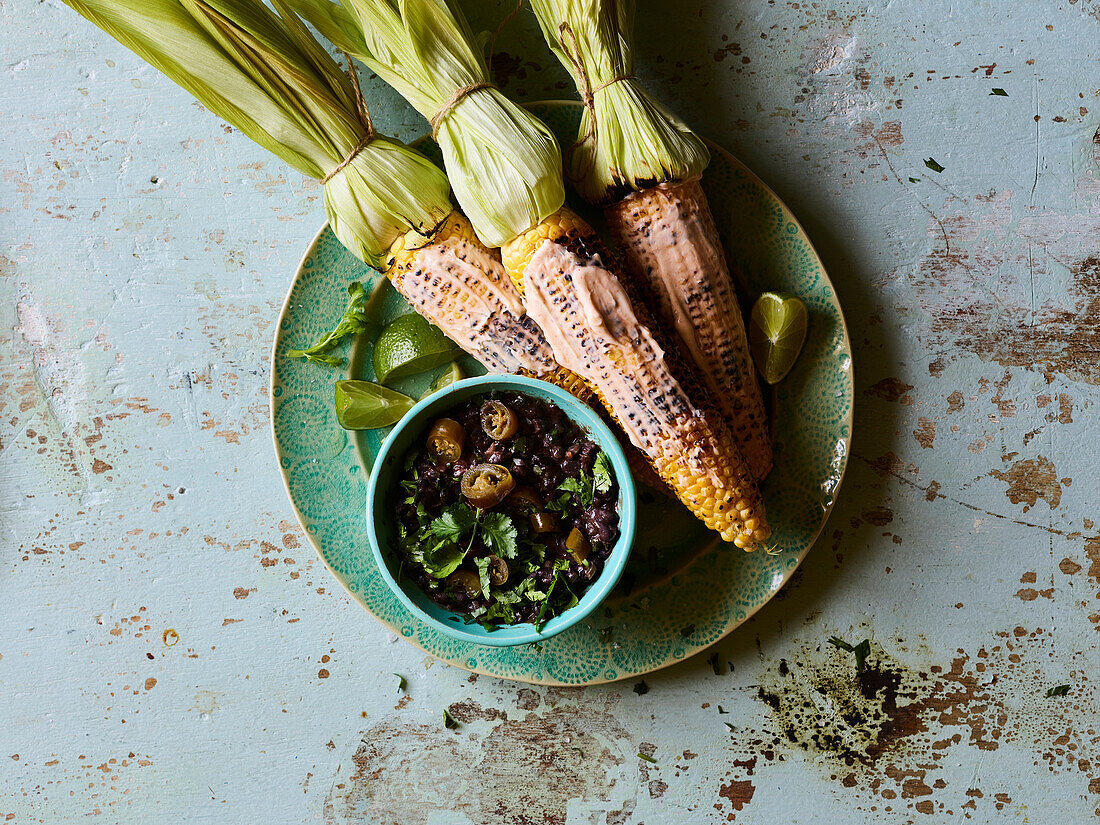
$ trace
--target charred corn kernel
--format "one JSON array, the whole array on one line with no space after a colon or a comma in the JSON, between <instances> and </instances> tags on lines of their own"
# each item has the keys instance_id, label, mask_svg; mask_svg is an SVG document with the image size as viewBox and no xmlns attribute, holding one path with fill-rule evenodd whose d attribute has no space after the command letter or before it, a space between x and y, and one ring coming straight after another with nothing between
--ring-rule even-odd
<instances>
[{"instance_id":1,"label":"charred corn kernel","mask_svg":"<svg viewBox=\"0 0 1100 825\"><path fill-rule=\"evenodd\" d=\"M408 248L403 236L389 248L392 261L385 274L396 288L416 310L433 322L492 372L523 373L550 381L586 401L594 397L582 378L558 365L540 329L527 315L520 297L506 275L496 256L481 244L468 220L459 211L453 211L430 240L415 248Z\"/></svg>"},{"instance_id":2,"label":"charred corn kernel","mask_svg":"<svg viewBox=\"0 0 1100 825\"><path fill-rule=\"evenodd\" d=\"M660 322L675 334L711 390L720 412L725 416L756 479L765 478L773 463L766 411L750 353L744 322L718 233L704 192L697 179L681 183L656 186L630 195L604 209L611 232L624 255L626 268L639 279Z\"/></svg>"},{"instance_id":3,"label":"charred corn kernel","mask_svg":"<svg viewBox=\"0 0 1100 825\"><path fill-rule=\"evenodd\" d=\"M570 365L593 387L613 420L626 432L664 482L698 519L740 548L753 549L770 535L759 490L734 438L720 416L698 404L703 395L693 375L674 350L666 348L663 354L651 334L657 332L638 298L628 295L630 284L615 276L613 261L592 230L579 216L565 208L513 239L502 248L502 260L517 288L526 295L529 312L538 313L545 331L553 321L554 334L548 336L558 360ZM582 300L575 276L579 268L606 274L599 287ZM592 323L592 307L605 299L619 315ZM548 240L560 248L561 255L543 257L538 266L527 269ZM626 323L628 314L638 317L633 333L617 335L610 330ZM617 290L625 307L615 303Z\"/></svg>"}]
</instances>

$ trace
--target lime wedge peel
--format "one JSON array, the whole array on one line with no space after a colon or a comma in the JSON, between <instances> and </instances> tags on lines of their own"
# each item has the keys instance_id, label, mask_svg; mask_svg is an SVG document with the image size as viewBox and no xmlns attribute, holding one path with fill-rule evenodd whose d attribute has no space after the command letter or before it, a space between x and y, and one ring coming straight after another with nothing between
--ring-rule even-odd
<instances>
[{"instance_id":1,"label":"lime wedge peel","mask_svg":"<svg viewBox=\"0 0 1100 825\"><path fill-rule=\"evenodd\" d=\"M438 328L416 313L408 313L393 320L384 328L376 341L372 358L376 379L383 384L388 384L395 380L435 369L452 361L461 354L461 350Z\"/></svg>"},{"instance_id":2,"label":"lime wedge peel","mask_svg":"<svg viewBox=\"0 0 1100 825\"><path fill-rule=\"evenodd\" d=\"M357 380L341 380L335 384L335 405L338 422L344 429L353 430L377 429L397 423L415 404L415 400L406 395L376 383Z\"/></svg>"},{"instance_id":3,"label":"lime wedge peel","mask_svg":"<svg viewBox=\"0 0 1100 825\"><path fill-rule=\"evenodd\" d=\"M749 337L750 349L757 369L768 384L776 384L787 376L795 364L805 342L808 322L808 314L804 303L797 297L786 293L766 292L759 296L752 308L750 320Z\"/></svg>"},{"instance_id":4,"label":"lime wedge peel","mask_svg":"<svg viewBox=\"0 0 1100 825\"><path fill-rule=\"evenodd\" d=\"M430 385L421 398L426 397L466 377L464 371L458 362L454 361L445 370L432 381Z\"/></svg>"}]
</instances>

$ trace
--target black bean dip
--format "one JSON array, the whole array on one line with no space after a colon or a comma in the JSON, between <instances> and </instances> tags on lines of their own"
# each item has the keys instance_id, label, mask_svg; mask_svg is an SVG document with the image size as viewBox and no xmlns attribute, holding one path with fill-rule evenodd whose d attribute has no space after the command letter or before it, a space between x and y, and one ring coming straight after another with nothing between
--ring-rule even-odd
<instances>
[{"instance_id":1,"label":"black bean dip","mask_svg":"<svg viewBox=\"0 0 1100 825\"><path fill-rule=\"evenodd\" d=\"M552 403L514 391L479 395L462 401L432 421L422 440L407 453L395 495L398 541L395 549L400 576L411 578L435 603L487 628L526 622L538 626L575 605L589 585L597 579L619 535L618 486L608 458L586 432Z\"/></svg>"}]
</instances>

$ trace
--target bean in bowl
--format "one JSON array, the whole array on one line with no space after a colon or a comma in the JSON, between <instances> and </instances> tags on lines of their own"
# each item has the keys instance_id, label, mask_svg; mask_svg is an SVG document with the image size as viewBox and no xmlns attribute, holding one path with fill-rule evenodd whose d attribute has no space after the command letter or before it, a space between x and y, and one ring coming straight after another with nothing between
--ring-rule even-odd
<instances>
[{"instance_id":1,"label":"bean in bowl","mask_svg":"<svg viewBox=\"0 0 1100 825\"><path fill-rule=\"evenodd\" d=\"M487 628L531 622L537 627L572 607L598 577L619 536L618 486L609 460L596 443L554 403L515 392L497 392L467 398L430 423L423 442L406 455L396 494L398 575L410 577L436 604Z\"/></svg>"}]
</instances>

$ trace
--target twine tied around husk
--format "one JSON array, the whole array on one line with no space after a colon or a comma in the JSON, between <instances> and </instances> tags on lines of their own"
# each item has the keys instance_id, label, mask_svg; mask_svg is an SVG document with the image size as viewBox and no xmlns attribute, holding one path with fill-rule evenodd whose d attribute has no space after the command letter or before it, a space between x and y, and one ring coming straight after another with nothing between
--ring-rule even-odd
<instances>
[{"instance_id":1,"label":"twine tied around husk","mask_svg":"<svg viewBox=\"0 0 1100 825\"><path fill-rule=\"evenodd\" d=\"M347 63L347 70L353 87L355 100L357 117L364 128L364 135L341 162L320 180L321 185L326 184L351 163L358 154L372 141L377 137L369 111L363 95L357 73L351 58L347 52L342 52Z\"/></svg>"},{"instance_id":2,"label":"twine tied around husk","mask_svg":"<svg viewBox=\"0 0 1100 825\"><path fill-rule=\"evenodd\" d=\"M430 119L431 133L433 139L437 138L439 128L443 121L464 97L476 91L483 89L495 88L495 85L489 82L479 82L456 89L451 96L436 112Z\"/></svg>"},{"instance_id":3,"label":"twine tied around husk","mask_svg":"<svg viewBox=\"0 0 1100 825\"><path fill-rule=\"evenodd\" d=\"M563 52L573 67L578 83L583 105L590 115L588 127L583 135L567 148L567 154L571 157L573 152L589 140L595 145L598 138L598 129L594 102L595 94L619 82L636 79L634 74L616 76L605 82L593 87L584 64L576 36L568 22L562 22L559 27L559 39ZM569 175L571 181L575 182L588 174L595 162L595 153L593 153L586 168L577 176ZM573 47L566 43L567 34Z\"/></svg>"}]
</instances>

